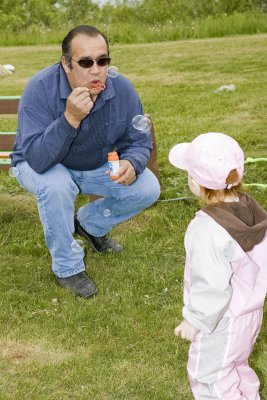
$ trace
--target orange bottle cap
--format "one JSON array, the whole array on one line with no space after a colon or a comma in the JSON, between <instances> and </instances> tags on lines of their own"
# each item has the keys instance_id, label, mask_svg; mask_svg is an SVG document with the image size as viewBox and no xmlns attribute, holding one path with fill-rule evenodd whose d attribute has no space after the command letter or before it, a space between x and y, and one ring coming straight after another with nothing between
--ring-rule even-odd
<instances>
[{"instance_id":1,"label":"orange bottle cap","mask_svg":"<svg viewBox=\"0 0 267 400\"><path fill-rule=\"evenodd\" d=\"M119 160L118 153L116 152L109 152L108 155L108 161L114 161Z\"/></svg>"}]
</instances>

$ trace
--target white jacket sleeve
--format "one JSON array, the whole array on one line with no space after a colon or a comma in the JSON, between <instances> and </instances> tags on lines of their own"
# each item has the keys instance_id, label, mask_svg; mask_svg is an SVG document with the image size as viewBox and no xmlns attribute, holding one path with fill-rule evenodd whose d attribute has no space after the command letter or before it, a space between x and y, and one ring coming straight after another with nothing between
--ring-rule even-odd
<instances>
[{"instance_id":1,"label":"white jacket sleeve","mask_svg":"<svg viewBox=\"0 0 267 400\"><path fill-rule=\"evenodd\" d=\"M206 333L210 333L214 330L228 307L231 300L232 290L230 283L232 272L229 254L233 245L233 240L227 232L208 215L203 217L196 217L196 219L188 230L185 241L188 267L191 266L191 287L189 293L189 303L183 307L183 317L194 326L198 329Z\"/></svg>"}]
</instances>

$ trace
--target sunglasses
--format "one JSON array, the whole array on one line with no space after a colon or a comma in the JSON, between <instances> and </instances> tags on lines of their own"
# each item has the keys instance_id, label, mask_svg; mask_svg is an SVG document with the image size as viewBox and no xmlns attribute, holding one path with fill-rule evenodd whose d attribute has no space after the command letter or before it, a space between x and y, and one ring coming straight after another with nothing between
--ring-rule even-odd
<instances>
[{"instance_id":1,"label":"sunglasses","mask_svg":"<svg viewBox=\"0 0 267 400\"><path fill-rule=\"evenodd\" d=\"M87 58L82 59L78 60L78 61L72 58L72 60L79 64L80 67L85 68L92 68L95 62L99 67L103 67L109 65L111 60L111 58L109 57L103 57L95 60Z\"/></svg>"}]
</instances>

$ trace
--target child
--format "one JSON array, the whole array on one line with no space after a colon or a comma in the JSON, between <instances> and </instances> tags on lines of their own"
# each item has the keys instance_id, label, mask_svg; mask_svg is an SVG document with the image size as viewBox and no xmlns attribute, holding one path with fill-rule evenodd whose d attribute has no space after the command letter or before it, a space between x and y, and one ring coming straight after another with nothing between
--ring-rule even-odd
<instances>
[{"instance_id":1,"label":"child","mask_svg":"<svg viewBox=\"0 0 267 400\"><path fill-rule=\"evenodd\" d=\"M250 197L240 192L242 178L244 170L244 154L236 141L225 134L211 132L197 137L190 143L182 143L174 146L169 155L170 162L176 167L188 171L188 183L192 192L207 204L196 215L189 225L185 237L186 260L184 282L184 306L182 311L184 319L182 323L176 327L174 334L192 342L189 350L188 371L191 386L195 400L259 400L259 381L255 373L248 365L248 359L261 326L264 300L267 286L267 213Z\"/></svg>"}]
</instances>

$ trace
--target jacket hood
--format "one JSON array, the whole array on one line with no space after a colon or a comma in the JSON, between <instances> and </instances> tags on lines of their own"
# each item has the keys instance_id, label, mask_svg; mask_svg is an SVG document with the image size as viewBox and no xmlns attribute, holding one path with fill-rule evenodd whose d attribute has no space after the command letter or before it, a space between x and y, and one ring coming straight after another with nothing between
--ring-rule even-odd
<instances>
[{"instance_id":1,"label":"jacket hood","mask_svg":"<svg viewBox=\"0 0 267 400\"><path fill-rule=\"evenodd\" d=\"M239 202L221 203L217 205L208 205L202 208L203 211L210 216L226 230L237 242L245 252L251 251L253 247L262 241L267 231L267 212L252 198L242 192L239 197Z\"/></svg>"}]
</instances>

